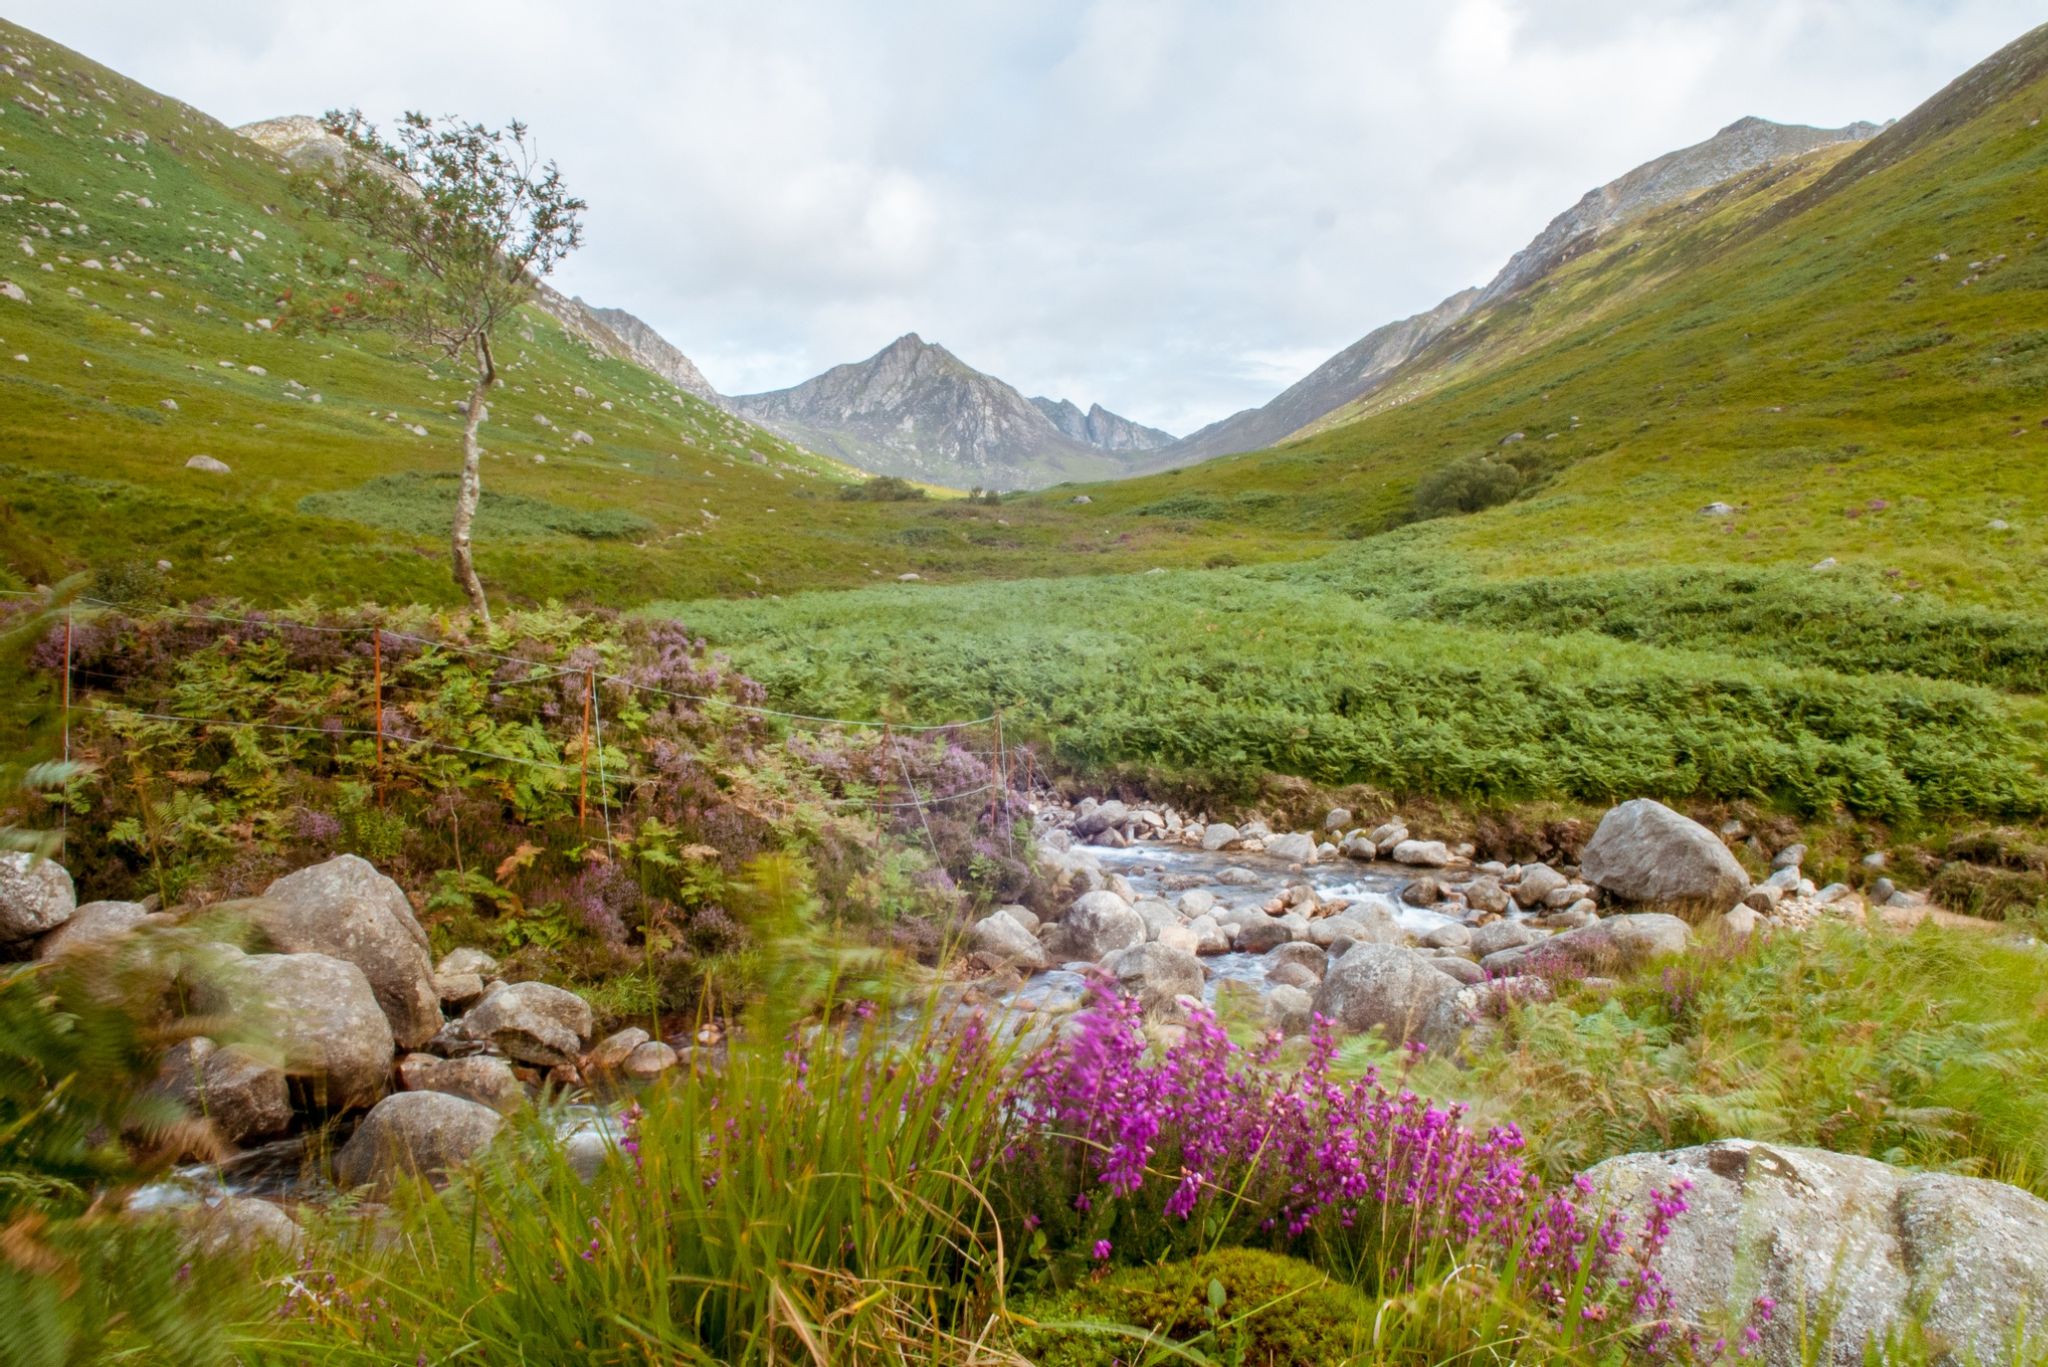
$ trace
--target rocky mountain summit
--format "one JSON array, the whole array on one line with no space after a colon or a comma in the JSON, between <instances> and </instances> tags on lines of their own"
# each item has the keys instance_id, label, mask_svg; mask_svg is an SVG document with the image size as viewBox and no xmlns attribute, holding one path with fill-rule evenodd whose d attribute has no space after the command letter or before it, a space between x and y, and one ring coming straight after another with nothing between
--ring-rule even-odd
<instances>
[{"instance_id":1,"label":"rocky mountain summit","mask_svg":"<svg viewBox=\"0 0 2048 1367\"><path fill-rule=\"evenodd\" d=\"M575 297L571 302L609 330L628 351L630 359L685 392L717 405L724 401L693 361L646 322L624 309L592 306Z\"/></svg>"},{"instance_id":2,"label":"rocky mountain summit","mask_svg":"<svg viewBox=\"0 0 2048 1367\"><path fill-rule=\"evenodd\" d=\"M1512 257L1488 284L1455 293L1432 309L1374 330L1260 408L1243 410L1164 449L1147 468L1168 468L1276 444L1341 406L1379 390L1403 364L1467 318L1522 291L1583 252L1617 226L1751 170L1835 144L1867 140L1884 126L1863 121L1832 129L1783 124L1745 116L1698 144L1656 158L1585 194Z\"/></svg>"},{"instance_id":3,"label":"rocky mountain summit","mask_svg":"<svg viewBox=\"0 0 2048 1367\"><path fill-rule=\"evenodd\" d=\"M1143 425L1110 412L1097 403L1084 412L1070 400L1057 400L1035 395L1030 402L1046 415L1065 436L1102 450L1116 452L1153 450L1172 445L1177 439L1170 433Z\"/></svg>"},{"instance_id":4,"label":"rocky mountain summit","mask_svg":"<svg viewBox=\"0 0 2048 1367\"><path fill-rule=\"evenodd\" d=\"M1011 385L971 367L943 347L909 332L865 361L838 366L792 388L728 399L731 410L809 448L878 473L961 486L978 485L1007 489L1038 486L1070 479L1105 478L1131 472L1119 453L1143 449L1134 444L1146 430L1097 408L1096 429L1112 447L1064 432L1038 401L1027 399ZM1090 430L1084 415L1080 431Z\"/></svg>"}]
</instances>

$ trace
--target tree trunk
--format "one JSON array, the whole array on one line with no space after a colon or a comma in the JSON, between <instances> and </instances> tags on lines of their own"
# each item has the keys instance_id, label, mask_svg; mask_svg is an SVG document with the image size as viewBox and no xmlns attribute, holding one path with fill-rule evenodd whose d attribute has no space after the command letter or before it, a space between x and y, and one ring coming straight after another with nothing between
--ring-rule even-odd
<instances>
[{"instance_id":1,"label":"tree trunk","mask_svg":"<svg viewBox=\"0 0 2048 1367\"><path fill-rule=\"evenodd\" d=\"M490 614L486 595L474 567L471 542L473 523L481 495L479 428L486 415L486 396L495 379L495 369L487 341L480 338L478 342L479 371L472 390L464 433L464 458L451 535L453 576L458 587L465 593L473 610L486 625L490 625Z\"/></svg>"}]
</instances>

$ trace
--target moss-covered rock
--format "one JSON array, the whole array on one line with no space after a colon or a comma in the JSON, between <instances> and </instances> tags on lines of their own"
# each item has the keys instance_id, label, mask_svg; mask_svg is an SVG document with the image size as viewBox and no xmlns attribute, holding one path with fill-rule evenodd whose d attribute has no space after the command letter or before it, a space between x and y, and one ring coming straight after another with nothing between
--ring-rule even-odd
<instances>
[{"instance_id":1,"label":"moss-covered rock","mask_svg":"<svg viewBox=\"0 0 2048 1367\"><path fill-rule=\"evenodd\" d=\"M1357 1359L1372 1319L1372 1303L1353 1287L1335 1282L1307 1262L1257 1250L1229 1249L1164 1264L1124 1269L1057 1294L1026 1301L1016 1306L1018 1352L1041 1367L1123 1367L1166 1358L1143 1337L1194 1348L1214 1360L1252 1367L1328 1367Z\"/></svg>"}]
</instances>

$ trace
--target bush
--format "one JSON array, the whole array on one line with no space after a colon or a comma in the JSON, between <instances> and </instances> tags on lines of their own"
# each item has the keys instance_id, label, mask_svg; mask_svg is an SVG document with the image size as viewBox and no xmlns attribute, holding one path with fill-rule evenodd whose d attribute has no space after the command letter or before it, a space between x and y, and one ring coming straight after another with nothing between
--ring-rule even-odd
<instances>
[{"instance_id":1,"label":"bush","mask_svg":"<svg viewBox=\"0 0 2048 1367\"><path fill-rule=\"evenodd\" d=\"M1417 517L1425 519L1480 511L1507 502L1523 488L1523 476L1514 466L1483 455L1474 455L1455 460L1423 477L1416 487L1414 501Z\"/></svg>"},{"instance_id":2,"label":"bush","mask_svg":"<svg viewBox=\"0 0 2048 1367\"><path fill-rule=\"evenodd\" d=\"M1020 1321L1036 1321L1016 1336L1017 1351L1042 1367L1110 1367L1144 1359L1143 1343L1162 1339L1200 1351L1212 1359L1268 1367L1319 1367L1352 1359L1365 1348L1374 1306L1354 1288L1338 1284L1307 1262L1258 1250L1225 1249L1170 1263L1122 1270L1057 1295L1024 1302L1014 1312Z\"/></svg>"},{"instance_id":3,"label":"bush","mask_svg":"<svg viewBox=\"0 0 2048 1367\"><path fill-rule=\"evenodd\" d=\"M925 490L899 477L883 475L861 482L842 485L837 496L843 501L896 502L925 500L928 496Z\"/></svg>"}]
</instances>

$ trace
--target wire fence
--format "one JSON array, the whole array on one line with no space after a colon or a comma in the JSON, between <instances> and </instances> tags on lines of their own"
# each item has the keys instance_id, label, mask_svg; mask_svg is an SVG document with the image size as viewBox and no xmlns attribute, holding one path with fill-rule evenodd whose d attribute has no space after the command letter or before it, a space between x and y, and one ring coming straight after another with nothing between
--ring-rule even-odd
<instances>
[{"instance_id":1,"label":"wire fence","mask_svg":"<svg viewBox=\"0 0 2048 1367\"><path fill-rule=\"evenodd\" d=\"M80 713L187 726L373 740L375 772L380 789L384 780L387 741L410 751L422 749L578 777L578 818L587 821L591 761L596 760L598 809L608 850L614 846L611 805L614 775L607 771L601 683L659 699L809 725L880 731L882 778L872 796L846 796L823 799L838 810L915 811L927 843L938 853L927 811L934 807L995 793L1030 792L1034 781L1031 751L1013 751L1005 742L1000 708L980 717L921 724L860 717L842 717L778 709L714 694L697 694L655 686L589 666L551 666L537 660L370 623L344 626L273 617L161 607L147 613L240 628L367 638L372 653L372 726L351 726L330 720L317 725L195 715L76 700L73 695L75 629L72 610L64 611L61 698L63 758L72 757L71 718ZM583 716L575 765L415 736L389 734L385 725L386 689L383 646L386 641L404 642L452 656L515 665L534 672L520 679L494 681L493 687L515 687L581 677ZM954 747L989 768L993 781L954 791L922 793L903 750L901 734L954 737L988 727L987 748ZM128 610L123 604L82 597L75 603L94 612ZM905 798L890 793L892 768L900 775ZM1002 802L1002 825L1014 846L1007 802ZM21 598L39 595L7 589L0 596ZM621 774L618 781L630 785L642 776Z\"/></svg>"}]
</instances>

